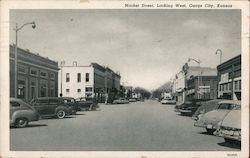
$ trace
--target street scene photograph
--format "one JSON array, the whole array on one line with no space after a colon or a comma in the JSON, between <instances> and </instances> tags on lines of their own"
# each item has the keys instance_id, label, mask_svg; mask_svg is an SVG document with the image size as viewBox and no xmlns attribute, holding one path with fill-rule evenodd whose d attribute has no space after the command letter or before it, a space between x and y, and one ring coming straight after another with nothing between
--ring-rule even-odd
<instances>
[{"instance_id":1,"label":"street scene photograph","mask_svg":"<svg viewBox=\"0 0 250 158\"><path fill-rule=\"evenodd\" d=\"M9 112L9 147L10 151L227 151L240 152L242 143L241 139L242 117L241 106L248 106L241 104L241 94L242 84L241 80L242 54L242 14L240 9L103 9L11 9L9 13Z\"/></svg>"}]
</instances>

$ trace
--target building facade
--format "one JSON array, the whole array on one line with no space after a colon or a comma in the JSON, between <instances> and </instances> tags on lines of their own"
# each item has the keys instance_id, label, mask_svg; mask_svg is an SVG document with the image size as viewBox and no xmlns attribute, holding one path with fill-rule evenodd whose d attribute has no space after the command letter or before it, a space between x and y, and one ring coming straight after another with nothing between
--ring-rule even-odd
<instances>
[{"instance_id":1,"label":"building facade","mask_svg":"<svg viewBox=\"0 0 250 158\"><path fill-rule=\"evenodd\" d=\"M215 68L203 67L189 66L185 64L180 72L176 74L175 78L173 79L172 86L172 94L175 100L180 104L187 100L198 99L213 99L217 98L217 71Z\"/></svg>"},{"instance_id":2,"label":"building facade","mask_svg":"<svg viewBox=\"0 0 250 158\"><path fill-rule=\"evenodd\" d=\"M59 72L59 92L64 96L77 98L82 97L94 98L99 102L105 102L106 99L113 99L113 98L116 94L112 93L115 91L120 91L120 78L121 78L119 74L115 73L110 69L106 67L104 67L96 63L92 63L88 66L77 66L77 63L72 66L62 66Z\"/></svg>"},{"instance_id":3,"label":"building facade","mask_svg":"<svg viewBox=\"0 0 250 158\"><path fill-rule=\"evenodd\" d=\"M239 55L217 66L218 76L218 98L221 98L235 100L241 100L241 55Z\"/></svg>"},{"instance_id":4,"label":"building facade","mask_svg":"<svg viewBox=\"0 0 250 158\"><path fill-rule=\"evenodd\" d=\"M50 97L58 96L58 63L47 58L41 56L37 54L32 53L28 50L18 48L17 51L17 85L15 86L15 46L10 45L10 97L15 97L15 87L17 91L16 97L28 102L34 98L39 97L43 97L52 96Z\"/></svg>"},{"instance_id":5,"label":"building facade","mask_svg":"<svg viewBox=\"0 0 250 158\"><path fill-rule=\"evenodd\" d=\"M184 71L186 74L186 98L187 100L198 99L216 99L217 97L217 72L216 68L204 67L196 67L192 66L185 69Z\"/></svg>"}]
</instances>

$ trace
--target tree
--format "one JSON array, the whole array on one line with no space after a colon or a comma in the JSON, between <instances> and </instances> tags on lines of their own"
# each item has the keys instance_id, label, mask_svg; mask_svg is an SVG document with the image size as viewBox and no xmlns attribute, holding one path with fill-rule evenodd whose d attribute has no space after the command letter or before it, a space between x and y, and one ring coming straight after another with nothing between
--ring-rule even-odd
<instances>
[{"instance_id":1,"label":"tree","mask_svg":"<svg viewBox=\"0 0 250 158\"><path fill-rule=\"evenodd\" d=\"M162 93L165 92L170 93L172 90L172 83L169 81L167 82L156 89L152 91L152 97L155 98L160 98Z\"/></svg>"},{"instance_id":2,"label":"tree","mask_svg":"<svg viewBox=\"0 0 250 158\"><path fill-rule=\"evenodd\" d=\"M151 96L151 92L150 92L144 88L140 87L136 87L136 89L135 87L133 92L135 93L139 93L140 94L142 98L147 98L147 99Z\"/></svg>"}]
</instances>

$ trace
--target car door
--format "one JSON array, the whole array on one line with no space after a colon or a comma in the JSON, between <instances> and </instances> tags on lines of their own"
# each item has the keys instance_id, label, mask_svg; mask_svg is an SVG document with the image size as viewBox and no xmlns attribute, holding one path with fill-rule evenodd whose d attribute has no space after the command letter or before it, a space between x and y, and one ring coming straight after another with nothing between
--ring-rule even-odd
<instances>
[{"instance_id":1,"label":"car door","mask_svg":"<svg viewBox=\"0 0 250 158\"><path fill-rule=\"evenodd\" d=\"M55 111L58 106L60 103L60 99L54 98L50 98L49 101L48 110L48 114L51 115L55 114Z\"/></svg>"},{"instance_id":2,"label":"car door","mask_svg":"<svg viewBox=\"0 0 250 158\"><path fill-rule=\"evenodd\" d=\"M34 99L31 103L32 107L41 115L46 115L46 110L48 102L44 99Z\"/></svg>"}]
</instances>

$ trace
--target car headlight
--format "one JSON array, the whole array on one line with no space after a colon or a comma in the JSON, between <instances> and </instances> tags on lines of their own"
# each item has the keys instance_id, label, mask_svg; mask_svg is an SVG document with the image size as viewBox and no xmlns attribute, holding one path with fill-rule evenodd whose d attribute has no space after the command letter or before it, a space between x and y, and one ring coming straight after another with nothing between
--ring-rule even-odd
<instances>
[{"instance_id":1,"label":"car headlight","mask_svg":"<svg viewBox=\"0 0 250 158\"><path fill-rule=\"evenodd\" d=\"M222 121L219 121L216 125L216 129L220 128L222 124Z\"/></svg>"}]
</instances>

